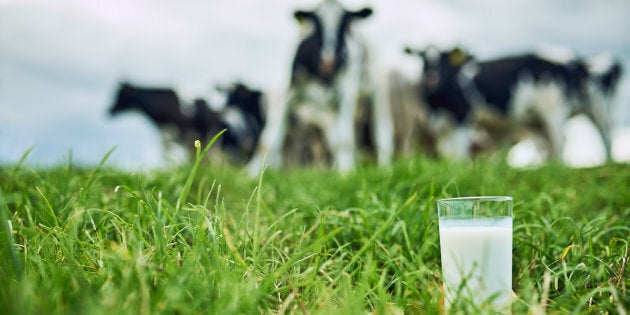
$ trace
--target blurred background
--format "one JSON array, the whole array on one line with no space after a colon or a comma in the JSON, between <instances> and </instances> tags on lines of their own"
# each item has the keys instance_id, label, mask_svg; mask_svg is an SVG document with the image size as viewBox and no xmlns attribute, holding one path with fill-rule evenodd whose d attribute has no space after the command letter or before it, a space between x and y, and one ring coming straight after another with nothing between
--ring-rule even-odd
<instances>
[{"instance_id":1,"label":"blurred background","mask_svg":"<svg viewBox=\"0 0 630 315\"><path fill-rule=\"evenodd\" d=\"M108 163L123 168L142 169L160 166L163 162L160 138L156 127L140 114L125 114L111 119L107 114L120 81L128 81L138 85L174 87L183 97L210 97L214 86L240 80L263 91L284 89L288 84L291 61L299 36L299 29L292 15L294 9L314 7L320 1L274 0L206 0L202 1L126 0L91 1L79 0L0 0L0 164L14 164L31 147L35 147L27 160L30 165L43 166L63 162L70 158L77 163L91 165L99 162L108 150L117 146ZM413 78L419 75L419 61L401 52L406 45L420 47L435 44L448 48L454 44L466 47L481 59L547 48L568 49L584 57L608 52L621 60L625 71L612 108L617 139L616 150L618 156L630 156L630 74L630 0L407 0L375 1L341 0L348 8L356 9L368 5L374 8L374 16L360 25L382 65L396 68ZM568 140L567 147L602 149L596 134L579 122L569 131L576 136Z\"/></svg>"}]
</instances>

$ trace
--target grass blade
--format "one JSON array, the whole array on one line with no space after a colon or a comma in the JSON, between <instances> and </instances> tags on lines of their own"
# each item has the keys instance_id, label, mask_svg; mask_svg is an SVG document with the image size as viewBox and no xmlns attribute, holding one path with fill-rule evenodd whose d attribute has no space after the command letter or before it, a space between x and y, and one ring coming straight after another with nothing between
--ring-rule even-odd
<instances>
[{"instance_id":1,"label":"grass blade","mask_svg":"<svg viewBox=\"0 0 630 315\"><path fill-rule=\"evenodd\" d=\"M12 229L9 223L10 223L7 213L9 211L6 205L4 194L0 189L0 228L5 237L10 258L13 269L13 273L19 280L23 274L23 268L19 257L15 249L15 245L13 240Z\"/></svg>"},{"instance_id":2,"label":"grass blade","mask_svg":"<svg viewBox=\"0 0 630 315\"><path fill-rule=\"evenodd\" d=\"M178 214L183 204L187 199L195 177L200 164L203 158L207 152L212 146L227 129L223 129L223 130L214 136L205 147L203 151L201 151L201 144L199 140L195 141L196 155L195 162L191 171L177 201L175 212L176 216Z\"/></svg>"}]
</instances>

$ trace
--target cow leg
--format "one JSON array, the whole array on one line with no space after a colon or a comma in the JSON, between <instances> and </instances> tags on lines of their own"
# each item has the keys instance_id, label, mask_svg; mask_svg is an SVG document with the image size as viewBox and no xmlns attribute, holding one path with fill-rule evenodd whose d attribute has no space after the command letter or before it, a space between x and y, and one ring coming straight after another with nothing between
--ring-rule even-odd
<instances>
[{"instance_id":1,"label":"cow leg","mask_svg":"<svg viewBox=\"0 0 630 315\"><path fill-rule=\"evenodd\" d=\"M181 143L185 140L181 138L179 129L171 126L165 126L159 128L161 142L162 144L163 156L166 163L170 165L178 165L184 163L192 157L194 160L194 154L187 150L188 148L192 148L194 142L186 143Z\"/></svg>"},{"instance_id":2,"label":"cow leg","mask_svg":"<svg viewBox=\"0 0 630 315\"><path fill-rule=\"evenodd\" d=\"M250 160L247 166L247 171L252 176L258 176L262 170L265 159L270 167L279 167L282 163L282 146L285 139L288 120L288 110L290 103L295 97L295 93L291 91L286 102L278 98L269 100L269 106L278 106L278 108L273 108L269 107L267 113L267 122L262 132L257 146L256 151Z\"/></svg>"},{"instance_id":3,"label":"cow leg","mask_svg":"<svg viewBox=\"0 0 630 315\"><path fill-rule=\"evenodd\" d=\"M339 113L334 128L325 128L326 138L333 155L335 166L341 171L348 171L355 167L356 151L354 119L358 105L359 89L359 81L357 76L348 77L347 75L338 81L337 90L339 105Z\"/></svg>"},{"instance_id":4,"label":"cow leg","mask_svg":"<svg viewBox=\"0 0 630 315\"><path fill-rule=\"evenodd\" d=\"M442 138L447 141L440 141L439 148L443 155L458 161L463 161L468 160L472 157L473 139L475 132L475 127L465 122L464 124L456 126L452 133L445 138Z\"/></svg>"},{"instance_id":5,"label":"cow leg","mask_svg":"<svg viewBox=\"0 0 630 315\"><path fill-rule=\"evenodd\" d=\"M374 138L376 145L378 163L382 166L387 166L391 164L394 150L394 131L390 98L387 79L389 77L385 75L380 76L372 75L372 79L374 80L373 95L373 99L371 103L373 107L372 112L373 123L375 127L374 129Z\"/></svg>"},{"instance_id":6,"label":"cow leg","mask_svg":"<svg viewBox=\"0 0 630 315\"><path fill-rule=\"evenodd\" d=\"M564 142L564 126L569 117L570 111L569 109L570 105L565 95L562 87L556 81L548 81L536 83L530 80L525 80L520 83L516 89L511 112L512 119L519 124L527 124L533 121L539 121L542 125L549 141L551 148L551 154L554 158L558 159L562 158Z\"/></svg>"},{"instance_id":7,"label":"cow leg","mask_svg":"<svg viewBox=\"0 0 630 315\"><path fill-rule=\"evenodd\" d=\"M420 136L420 104L417 104L418 97L412 93L416 91L416 87L405 81L400 73L396 72L392 72L390 76L388 93L390 101L391 114L396 120L395 127L392 119L392 124L394 132L394 151L396 155L407 156L413 153L418 149L416 146L419 142Z\"/></svg>"},{"instance_id":8,"label":"cow leg","mask_svg":"<svg viewBox=\"0 0 630 315\"><path fill-rule=\"evenodd\" d=\"M606 153L606 157L608 161L612 161L612 156L611 121L610 112L609 110L611 102L610 98L598 92L593 92L589 101L586 107L589 110L585 113L597 127L603 142Z\"/></svg>"},{"instance_id":9,"label":"cow leg","mask_svg":"<svg viewBox=\"0 0 630 315\"><path fill-rule=\"evenodd\" d=\"M553 84L546 87L545 91L541 94L544 98L539 102L536 103L537 107L536 110L541 119L550 142L551 146L551 151L554 158L558 159L562 158L562 154L564 146L564 130L565 124L570 115L569 104L561 89L557 84Z\"/></svg>"}]
</instances>

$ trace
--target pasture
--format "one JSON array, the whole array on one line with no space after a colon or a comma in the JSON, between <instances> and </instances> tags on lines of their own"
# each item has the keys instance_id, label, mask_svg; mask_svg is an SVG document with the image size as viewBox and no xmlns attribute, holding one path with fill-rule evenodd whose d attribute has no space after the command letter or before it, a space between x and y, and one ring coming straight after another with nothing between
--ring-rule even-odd
<instances>
[{"instance_id":1,"label":"pasture","mask_svg":"<svg viewBox=\"0 0 630 315\"><path fill-rule=\"evenodd\" d=\"M99 166L85 167L68 160L53 167L33 168L22 163L0 166L1 259L0 264L0 309L4 314L196 314L200 313L241 314L276 314L292 313L325 314L434 314L441 312L440 257L435 199L469 195L509 195L514 197L513 272L513 314L574 313L626 314L630 306L630 271L628 265L630 242L630 169L627 164L611 164L589 169L574 169L552 164L529 170L515 170L492 158L463 163L416 157L395 162L389 169L363 164L347 175L313 169L267 170L257 180L247 176L243 169L197 162L172 169L135 173L107 167L107 154ZM455 307L466 314L483 312L484 306L461 301ZM198 147L198 158L205 153Z\"/></svg>"}]
</instances>

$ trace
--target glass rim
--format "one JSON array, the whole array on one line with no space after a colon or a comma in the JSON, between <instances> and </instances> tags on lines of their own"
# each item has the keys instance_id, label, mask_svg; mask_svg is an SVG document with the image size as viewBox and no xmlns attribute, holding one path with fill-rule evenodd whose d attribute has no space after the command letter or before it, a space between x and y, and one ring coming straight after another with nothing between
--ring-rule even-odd
<instances>
[{"instance_id":1,"label":"glass rim","mask_svg":"<svg viewBox=\"0 0 630 315\"><path fill-rule=\"evenodd\" d=\"M438 199L437 202L463 201L513 201L513 197L509 196L466 196L462 197L454 197Z\"/></svg>"}]
</instances>

